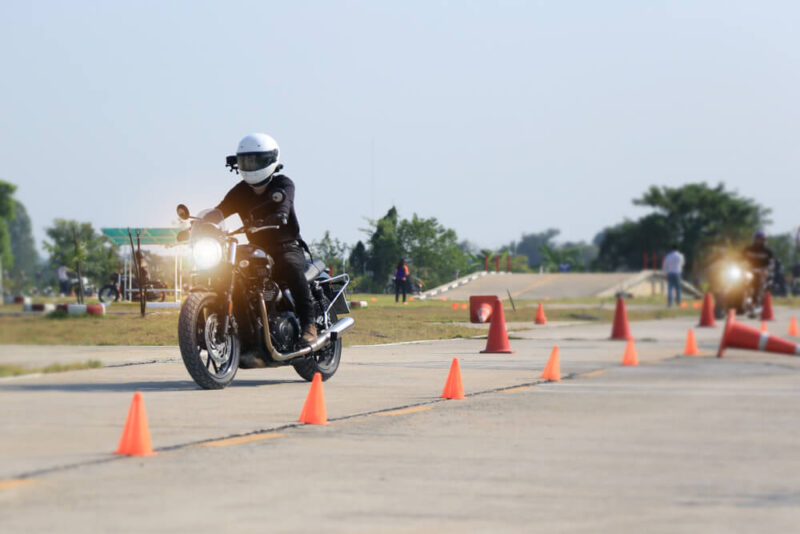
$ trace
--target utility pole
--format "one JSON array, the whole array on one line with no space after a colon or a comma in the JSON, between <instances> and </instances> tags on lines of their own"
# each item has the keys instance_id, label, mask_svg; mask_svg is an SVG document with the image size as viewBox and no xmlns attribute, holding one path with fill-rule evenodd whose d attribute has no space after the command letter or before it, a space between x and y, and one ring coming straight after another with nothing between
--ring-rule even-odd
<instances>
[{"instance_id":1,"label":"utility pole","mask_svg":"<svg viewBox=\"0 0 800 534\"><path fill-rule=\"evenodd\" d=\"M375 140L374 135L371 140L371 218L375 221Z\"/></svg>"}]
</instances>

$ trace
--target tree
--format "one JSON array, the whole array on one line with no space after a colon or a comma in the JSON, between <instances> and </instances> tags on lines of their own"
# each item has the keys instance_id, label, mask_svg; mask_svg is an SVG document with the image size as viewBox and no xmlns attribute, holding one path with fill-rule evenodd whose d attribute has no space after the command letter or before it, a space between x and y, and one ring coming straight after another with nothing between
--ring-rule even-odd
<instances>
[{"instance_id":1,"label":"tree","mask_svg":"<svg viewBox=\"0 0 800 534\"><path fill-rule=\"evenodd\" d=\"M584 266L581 255L580 249L574 246L566 246L558 247L543 245L539 248L543 258L541 265L545 271L552 272L558 272L562 264L570 264L571 270L583 270Z\"/></svg>"},{"instance_id":2,"label":"tree","mask_svg":"<svg viewBox=\"0 0 800 534\"><path fill-rule=\"evenodd\" d=\"M326 231L321 240L312 242L310 247L315 257L319 258L328 266L341 266L347 246L337 239L331 237L329 231Z\"/></svg>"},{"instance_id":3,"label":"tree","mask_svg":"<svg viewBox=\"0 0 800 534\"><path fill-rule=\"evenodd\" d=\"M601 270L636 270L641 269L643 262L643 253L647 254L662 252L668 248L671 241L671 233L664 218L656 214L650 214L636 221L627 220L616 226L605 229L595 266Z\"/></svg>"},{"instance_id":4,"label":"tree","mask_svg":"<svg viewBox=\"0 0 800 534\"><path fill-rule=\"evenodd\" d=\"M781 234L771 235L768 238L768 245L772 250L776 257L782 264L784 271L791 271L794 262L795 248L795 241L793 235L790 233L785 233Z\"/></svg>"},{"instance_id":5,"label":"tree","mask_svg":"<svg viewBox=\"0 0 800 534\"><path fill-rule=\"evenodd\" d=\"M528 256L529 267L537 267L542 263L543 258L540 247L545 246L553 246L552 240L560 233L559 229L551 228L539 233L523 234L519 243L513 242L508 247L517 254L522 254Z\"/></svg>"},{"instance_id":6,"label":"tree","mask_svg":"<svg viewBox=\"0 0 800 534\"><path fill-rule=\"evenodd\" d=\"M10 221L8 226L10 237L11 250L14 260L13 268L9 271L17 291L23 291L29 288L35 283L39 269L39 257L34 245L31 222L25 207L19 201L15 201L15 217Z\"/></svg>"},{"instance_id":7,"label":"tree","mask_svg":"<svg viewBox=\"0 0 800 534\"><path fill-rule=\"evenodd\" d=\"M13 198L13 194L16 190L16 186L7 182L0 180L0 258L3 270L10 269L13 265L13 255L11 247L11 242L9 230L9 225L15 216L15 202Z\"/></svg>"},{"instance_id":8,"label":"tree","mask_svg":"<svg viewBox=\"0 0 800 534\"><path fill-rule=\"evenodd\" d=\"M81 223L72 220L56 219L51 227L46 229L46 234L51 241L43 243L50 256L49 260L52 265L65 265L69 268L77 270L77 261L81 262L82 274L86 276L96 284L105 280L108 274L117 270L118 250L106 236L96 233L91 224L87 222ZM74 246L77 238L78 247Z\"/></svg>"},{"instance_id":9,"label":"tree","mask_svg":"<svg viewBox=\"0 0 800 534\"><path fill-rule=\"evenodd\" d=\"M374 223L374 228L369 239L369 254L368 269L373 272L372 279L376 289L382 289L388 280L397 262L403 255L403 249L398 236L398 214L396 208L392 207L383 218Z\"/></svg>"},{"instance_id":10,"label":"tree","mask_svg":"<svg viewBox=\"0 0 800 534\"><path fill-rule=\"evenodd\" d=\"M606 269L635 269L642 265L643 252L666 252L672 243L676 244L686 257L686 271L696 277L701 269L700 260L704 250L712 246L726 243L738 246L747 241L755 230L767 223L770 210L762 207L751 199L741 197L734 192L726 191L723 184L711 187L704 183L694 183L675 188L652 186L639 198L632 201L636 205L652 208L653 212L635 221L627 220L616 226L604 230L597 265Z\"/></svg>"},{"instance_id":11,"label":"tree","mask_svg":"<svg viewBox=\"0 0 800 534\"><path fill-rule=\"evenodd\" d=\"M441 225L436 218L422 218L414 214L410 220L402 220L398 226L398 235L401 247L412 267L412 272L428 287L434 287L455 278L469 266L468 256L460 249L456 232Z\"/></svg>"},{"instance_id":12,"label":"tree","mask_svg":"<svg viewBox=\"0 0 800 534\"><path fill-rule=\"evenodd\" d=\"M365 274L368 260L368 256L366 248L363 242L359 240L353 248L348 259L349 265L353 275L356 276Z\"/></svg>"}]
</instances>

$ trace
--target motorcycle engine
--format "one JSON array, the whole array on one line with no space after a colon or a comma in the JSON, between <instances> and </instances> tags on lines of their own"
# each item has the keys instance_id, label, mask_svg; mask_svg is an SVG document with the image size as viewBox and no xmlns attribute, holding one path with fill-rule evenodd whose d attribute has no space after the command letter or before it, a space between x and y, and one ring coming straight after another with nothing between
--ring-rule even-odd
<instances>
[{"instance_id":1,"label":"motorcycle engine","mask_svg":"<svg viewBox=\"0 0 800 534\"><path fill-rule=\"evenodd\" d=\"M299 336L300 330L300 326L299 321L294 313L287 311L270 320L270 330L275 348L280 352L289 352L293 350L295 343Z\"/></svg>"}]
</instances>

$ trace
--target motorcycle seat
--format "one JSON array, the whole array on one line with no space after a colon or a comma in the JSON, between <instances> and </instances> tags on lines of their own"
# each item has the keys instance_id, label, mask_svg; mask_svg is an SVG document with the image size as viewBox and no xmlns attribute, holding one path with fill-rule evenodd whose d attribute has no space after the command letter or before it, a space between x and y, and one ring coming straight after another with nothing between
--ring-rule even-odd
<instances>
[{"instance_id":1,"label":"motorcycle seat","mask_svg":"<svg viewBox=\"0 0 800 534\"><path fill-rule=\"evenodd\" d=\"M316 259L311 262L307 262L305 273L305 276L308 282L310 282L326 269L326 265L321 259Z\"/></svg>"}]
</instances>

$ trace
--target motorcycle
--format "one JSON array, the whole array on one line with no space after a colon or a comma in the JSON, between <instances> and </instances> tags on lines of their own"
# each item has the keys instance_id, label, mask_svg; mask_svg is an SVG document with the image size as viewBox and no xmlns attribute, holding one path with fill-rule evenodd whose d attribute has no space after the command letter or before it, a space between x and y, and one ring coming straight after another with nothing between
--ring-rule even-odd
<instances>
[{"instance_id":1,"label":"motorcycle","mask_svg":"<svg viewBox=\"0 0 800 534\"><path fill-rule=\"evenodd\" d=\"M128 277L114 272L110 277L111 283L102 286L98 293L98 300L103 303L110 302L118 302L122 295L124 284ZM148 280L145 284L145 297L147 301L158 301L163 302L166 298L166 292L158 290L168 288L165 282L158 280ZM136 276L131 278L131 301L137 301L140 299L139 286Z\"/></svg>"},{"instance_id":2,"label":"motorcycle","mask_svg":"<svg viewBox=\"0 0 800 534\"><path fill-rule=\"evenodd\" d=\"M89 296L93 295L95 291L95 287L90 283L88 277L84 276L83 275L82 279L84 291L84 296ZM73 275L70 279L69 282L71 290L75 295L78 295L80 290L80 284L77 275Z\"/></svg>"},{"instance_id":3,"label":"motorcycle","mask_svg":"<svg viewBox=\"0 0 800 534\"><path fill-rule=\"evenodd\" d=\"M709 280L710 290L713 295L715 304L714 314L717 319L723 319L729 309L735 309L737 314L747 314L753 318L760 313L765 292L771 283L771 267L760 269L754 269L745 261L734 258L727 257L719 260L712 265L709 272Z\"/></svg>"},{"instance_id":4,"label":"motorcycle","mask_svg":"<svg viewBox=\"0 0 800 534\"><path fill-rule=\"evenodd\" d=\"M302 378L310 382L318 372L324 381L334 375L340 363L342 348L342 335L354 325L352 317L338 318L340 314L350 313L345 291L350 279L346 272L331 278L321 260L308 261L305 274L312 293L318 338L312 345L301 345L301 328L291 290L273 276L274 260L265 250L252 244L239 244L234 236L245 233L249 235L276 230L281 226L264 224L264 219L251 218L252 224L227 233L220 214L209 216L214 210L206 210L195 217L191 216L187 207L181 204L176 210L180 219L191 221L191 227L178 233L177 240L191 243L194 265L188 297L182 305L179 318L179 346L186 369L198 385L206 389L222 389L232 382L239 368L268 367L291 365Z\"/></svg>"}]
</instances>

